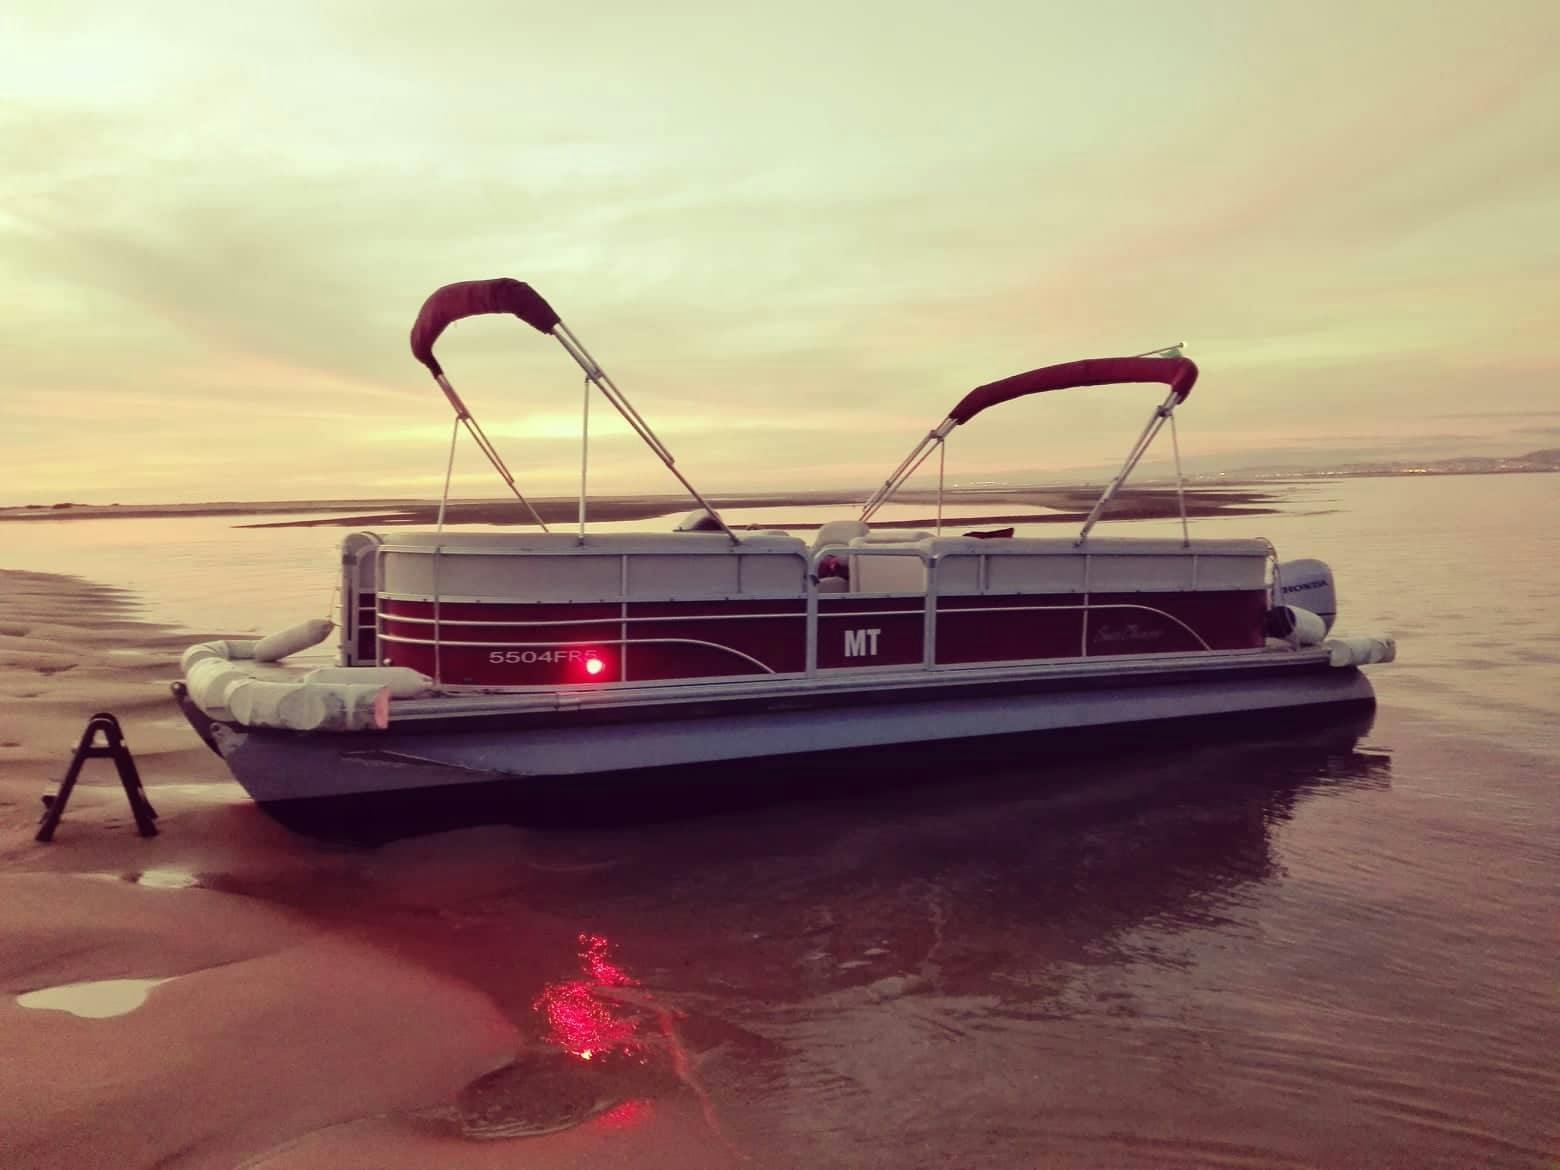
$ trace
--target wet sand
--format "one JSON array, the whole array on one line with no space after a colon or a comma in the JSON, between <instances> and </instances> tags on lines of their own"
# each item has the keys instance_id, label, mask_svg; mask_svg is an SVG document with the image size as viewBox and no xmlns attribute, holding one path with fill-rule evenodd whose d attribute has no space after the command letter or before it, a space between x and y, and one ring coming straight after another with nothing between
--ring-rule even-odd
<instances>
[{"instance_id":1,"label":"wet sand","mask_svg":"<svg viewBox=\"0 0 1560 1170\"><path fill-rule=\"evenodd\" d=\"M638 1165L701 1166L731 1162L693 1093L676 1078L586 1081L546 1038L529 1000L505 1006L458 974L407 957L400 940L438 910L451 883L462 893L512 881L517 830L485 830L488 855L402 847L399 855L342 849L287 834L254 807L180 718L165 688L191 635L135 622L123 594L75 579L0 570L0 996L0 1165L10 1170L101 1168L516 1166L516 1140L472 1141L462 1107L481 1078L511 1065L500 1100L481 1099L483 1124L503 1132L558 1131L522 1140L526 1166L619 1165L630 1136ZM159 836L139 838L110 761L90 761L51 844L34 842L41 792L62 774L87 716L101 709L117 713L159 819ZM18 999L45 989L120 980L159 980L130 1011L87 989L74 994L81 1011L120 1011L100 1018L22 1005ZM317 914L335 888L349 890L381 915L377 930L346 913Z\"/></svg>"}]
</instances>

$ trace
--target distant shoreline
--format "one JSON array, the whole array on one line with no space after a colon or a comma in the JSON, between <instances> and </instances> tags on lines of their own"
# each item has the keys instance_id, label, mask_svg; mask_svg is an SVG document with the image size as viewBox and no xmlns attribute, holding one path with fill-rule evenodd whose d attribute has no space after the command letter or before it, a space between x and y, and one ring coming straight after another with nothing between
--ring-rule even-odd
<instances>
[{"instance_id":1,"label":"distant shoreline","mask_svg":"<svg viewBox=\"0 0 1560 1170\"><path fill-rule=\"evenodd\" d=\"M48 520L292 516L301 518L234 525L238 527L388 527L432 525L438 521L438 501L403 499L358 501L275 501L156 505L78 505L0 509L0 520L44 522ZM1030 488L982 488L949 490L944 501L968 513L971 505L990 506L989 514L961 515L951 522L963 526L1027 523L1079 523L1103 491L1102 486ZM866 492L853 490L756 494L719 494L709 497L715 509L796 508L796 520L765 520L763 528L803 529L818 526L805 515L810 508L860 504ZM1245 484L1189 487L1184 493L1188 517L1273 514L1285 491ZM686 496L595 496L588 501L587 522L607 523L678 516L696 509L694 502ZM1175 488L1155 486L1124 489L1107 512L1112 519L1172 518L1181 514ZM515 499L451 500L446 509L446 523L528 526L529 513ZM904 490L895 496L895 503L927 507L925 517L876 522L880 528L920 528L936 523L936 492ZM547 524L568 524L578 516L577 497L547 497L530 501Z\"/></svg>"},{"instance_id":2,"label":"distant shoreline","mask_svg":"<svg viewBox=\"0 0 1560 1170\"><path fill-rule=\"evenodd\" d=\"M253 527L399 525L436 523L438 501L394 497L333 500L231 501L152 504L82 504L71 502L0 507L0 521L24 521L282 515L322 518L260 524ZM1201 477L1187 483L1188 516L1272 514L1275 504L1292 485L1352 479L1420 478L1560 472L1559 465L1463 469L1418 469L1354 471L1313 471L1222 479ZM945 499L967 505L972 502L1053 509L1039 516L1016 511L959 523L1026 522L1069 522L1082 519L1104 486L1094 485L949 489ZM681 494L592 496L588 505L588 518L602 522L645 519L691 511L695 502ZM709 497L716 508L841 505L862 502L871 490L860 489L755 493L717 493ZM1125 489L1109 511L1114 518L1140 519L1175 515L1173 486L1158 483ZM452 523L519 524L527 517L515 499L488 498L451 500L446 519ZM531 501L546 522L567 523L577 516L577 497L540 497ZM935 492L903 490L894 497L897 503L934 504ZM880 527L920 526L927 521L878 522ZM776 527L804 527L808 524L772 524Z\"/></svg>"}]
</instances>

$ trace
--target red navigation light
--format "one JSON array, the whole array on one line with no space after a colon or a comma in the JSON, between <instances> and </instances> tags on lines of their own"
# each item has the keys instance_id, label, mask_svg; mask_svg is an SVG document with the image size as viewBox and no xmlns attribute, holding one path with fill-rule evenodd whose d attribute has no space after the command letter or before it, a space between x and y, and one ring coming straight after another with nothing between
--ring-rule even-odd
<instances>
[{"instance_id":1,"label":"red navigation light","mask_svg":"<svg viewBox=\"0 0 1560 1170\"><path fill-rule=\"evenodd\" d=\"M605 663L599 655L592 653L585 658L585 671L591 676L596 676L601 674L605 668Z\"/></svg>"}]
</instances>

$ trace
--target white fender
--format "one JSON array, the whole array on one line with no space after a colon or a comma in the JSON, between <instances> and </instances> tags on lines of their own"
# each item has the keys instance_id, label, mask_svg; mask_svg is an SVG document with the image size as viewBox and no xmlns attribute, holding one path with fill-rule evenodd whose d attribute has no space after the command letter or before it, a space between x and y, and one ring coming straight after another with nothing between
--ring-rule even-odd
<instances>
[{"instance_id":1,"label":"white fender","mask_svg":"<svg viewBox=\"0 0 1560 1170\"><path fill-rule=\"evenodd\" d=\"M273 662L323 642L335 628L334 623L325 619L312 619L255 640L216 640L191 646L181 655L181 668L187 675L193 664L204 658L215 657L232 661L251 660L262 662Z\"/></svg>"},{"instance_id":2,"label":"white fender","mask_svg":"<svg viewBox=\"0 0 1560 1170\"><path fill-rule=\"evenodd\" d=\"M217 640L192 646L185 650L181 658L181 669L187 674L195 662L212 657L233 661L253 659L257 640Z\"/></svg>"},{"instance_id":3,"label":"white fender","mask_svg":"<svg viewBox=\"0 0 1560 1170\"><path fill-rule=\"evenodd\" d=\"M1334 667L1357 666L1394 661L1396 656L1395 639L1389 636L1332 639L1325 644L1330 653L1330 664Z\"/></svg>"},{"instance_id":4,"label":"white fender","mask_svg":"<svg viewBox=\"0 0 1560 1170\"><path fill-rule=\"evenodd\" d=\"M332 621L325 619L312 619L259 639L253 646L252 657L259 662L275 662L292 654L319 644L327 638L335 627Z\"/></svg>"},{"instance_id":5,"label":"white fender","mask_svg":"<svg viewBox=\"0 0 1560 1170\"><path fill-rule=\"evenodd\" d=\"M391 699L406 699L420 697L433 693L437 686L433 679L409 667L322 667L309 671L302 680L310 685L333 684L352 684L382 686L388 688Z\"/></svg>"},{"instance_id":6,"label":"white fender","mask_svg":"<svg viewBox=\"0 0 1560 1170\"><path fill-rule=\"evenodd\" d=\"M389 687L349 684L314 685L290 682L265 682L246 678L229 686L226 701L235 721L245 726L277 728L300 731L356 731L388 727Z\"/></svg>"},{"instance_id":7,"label":"white fender","mask_svg":"<svg viewBox=\"0 0 1560 1170\"><path fill-rule=\"evenodd\" d=\"M407 667L323 667L285 681L268 681L254 677L249 668L235 664L234 659L267 663L322 642L335 626L330 620L314 619L255 641L218 640L190 647L180 658L190 699L211 718L243 725L303 731L356 731L388 727L390 699L419 697L435 690L434 680Z\"/></svg>"},{"instance_id":8,"label":"white fender","mask_svg":"<svg viewBox=\"0 0 1560 1170\"><path fill-rule=\"evenodd\" d=\"M1293 605L1276 606L1270 614L1270 630L1291 645L1297 647L1319 645L1325 640L1328 630L1327 622L1312 611Z\"/></svg>"},{"instance_id":9,"label":"white fender","mask_svg":"<svg viewBox=\"0 0 1560 1170\"><path fill-rule=\"evenodd\" d=\"M230 687L250 678L248 672L235 666L225 658L209 653L190 662L190 652L186 651L185 682L190 699L207 714L216 719L222 720L232 717L227 705L227 694ZM206 646L197 646L190 650L205 650Z\"/></svg>"}]
</instances>

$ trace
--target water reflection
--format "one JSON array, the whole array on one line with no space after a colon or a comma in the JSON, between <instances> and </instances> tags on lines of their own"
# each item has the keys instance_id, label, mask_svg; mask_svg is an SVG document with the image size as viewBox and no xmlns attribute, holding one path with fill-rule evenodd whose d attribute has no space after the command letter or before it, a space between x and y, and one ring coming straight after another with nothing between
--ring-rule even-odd
<instances>
[{"instance_id":1,"label":"water reflection","mask_svg":"<svg viewBox=\"0 0 1560 1170\"><path fill-rule=\"evenodd\" d=\"M849 785L800 801L581 832L489 827L363 852L359 879L300 885L297 905L483 990L520 1029L527 1044L512 1064L468 1087L456 1104L465 1137L512 1137L613 1118L627 1123L658 1101L696 1102L711 1135L768 1165L973 1165L966 1152L995 1133L1007 1154L1044 1149L1045 1136L1118 1125L1126 1101L1167 1101L1195 1083L1215 1101L1232 1072L1216 1041L1219 1019L1268 1009L1261 988L1274 955L1261 903L1286 891L1282 843L1303 808L1368 799L1391 785L1391 758L1361 745L1368 718L1252 739L1157 735L1102 750L997 757L967 752L919 786ZM1332 920L1326 981L1361 941ZM1309 1084L1312 1072L1291 1061L1276 1074Z\"/></svg>"},{"instance_id":2,"label":"water reflection","mask_svg":"<svg viewBox=\"0 0 1560 1170\"><path fill-rule=\"evenodd\" d=\"M978 970L1019 943L1045 955L1106 956L1124 930L1143 922L1195 924L1211 921L1242 888L1274 874L1273 836L1311 793L1388 786L1390 758L1357 746L1371 724L1367 717L1267 739L1223 743L1162 734L1112 751L993 761L968 752L958 774L886 792L878 783L793 805L762 806L700 821L679 821L579 839L580 848L632 850L634 858L605 873L569 884L604 926L621 924L620 942L653 949L639 964L661 961L696 983L733 978L733 968L774 974L785 967L801 985L865 983L920 968L934 949L944 962L969 939L967 960ZM752 927L738 954L700 953L677 963L659 938L702 938L720 923Z\"/></svg>"},{"instance_id":3,"label":"water reflection","mask_svg":"<svg viewBox=\"0 0 1560 1170\"><path fill-rule=\"evenodd\" d=\"M1000 760L970 754L936 783L886 790L878 784L802 802L567 837L582 859L612 855L617 865L565 874L540 872L492 907L488 936L498 947L527 934L536 914L567 913L632 961L638 992L675 1007L681 1040L725 1132L740 1149L785 1155L790 1164L929 1164L959 1157L976 1134L1007 1133L1009 1152L1027 1147L1013 1135L1057 1123L1047 1110L1068 1101L1071 1126L1087 1113L1089 1069L1104 1042L1142 1066L1114 1075L1108 1092L1163 1091L1161 1062L1195 1038L1176 1035L1201 981L1237 983L1241 938L1283 869L1278 840L1306 801L1367 795L1390 786L1390 758L1359 746L1370 720L1358 719L1244 742L1158 735L1111 750Z\"/></svg>"}]
</instances>

